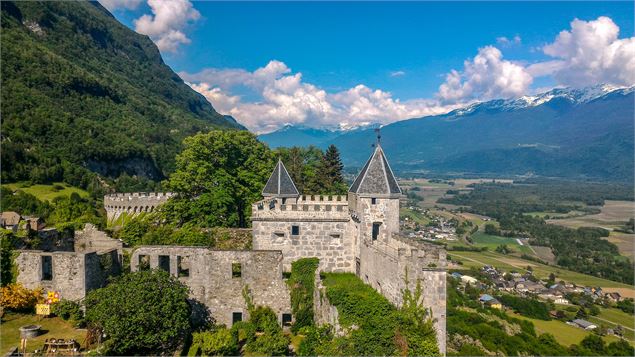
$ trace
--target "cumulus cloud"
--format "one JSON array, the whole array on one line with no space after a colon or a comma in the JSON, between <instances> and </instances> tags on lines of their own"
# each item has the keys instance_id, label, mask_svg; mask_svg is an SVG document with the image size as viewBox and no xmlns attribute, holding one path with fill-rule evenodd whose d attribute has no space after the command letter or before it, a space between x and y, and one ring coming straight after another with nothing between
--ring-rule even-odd
<instances>
[{"instance_id":1,"label":"cumulus cloud","mask_svg":"<svg viewBox=\"0 0 635 357\"><path fill-rule=\"evenodd\" d=\"M591 21L585 21L576 19L571 22L571 29L560 32L553 43L545 45L542 49L545 54L556 59L550 61L534 64L527 69L535 76L552 75L559 84L577 87L605 83L617 85L635 85L635 37L618 39L619 28L610 18L603 16Z\"/></svg>"},{"instance_id":2,"label":"cumulus cloud","mask_svg":"<svg viewBox=\"0 0 635 357\"><path fill-rule=\"evenodd\" d=\"M500 50L492 46L487 46L480 49L475 57L471 60L466 60L462 72L454 70L447 74L445 82L440 86L437 96L446 103L455 103L478 99L483 100L497 98L506 98L518 96L526 93L533 79L523 66L504 59Z\"/></svg>"},{"instance_id":3,"label":"cumulus cloud","mask_svg":"<svg viewBox=\"0 0 635 357\"><path fill-rule=\"evenodd\" d=\"M373 89L361 84L340 92L329 93L315 85L303 81L302 73L293 73L285 63L275 60L252 72L241 69L225 69L209 68L193 74L180 72L181 77L189 83L191 87L206 97L219 112L231 115L250 129L259 133L273 131L286 124L305 124L316 126L346 128L374 123L387 123L404 119L447 112L456 106L443 106L436 100L411 100L403 102L392 97L391 93L377 89ZM245 101L241 96L233 94L239 87L246 87L258 100Z\"/></svg>"},{"instance_id":4,"label":"cumulus cloud","mask_svg":"<svg viewBox=\"0 0 635 357\"><path fill-rule=\"evenodd\" d=\"M143 0L99 0L100 4L112 12L114 10L119 9L123 9L134 10L140 5Z\"/></svg>"},{"instance_id":5,"label":"cumulus cloud","mask_svg":"<svg viewBox=\"0 0 635 357\"><path fill-rule=\"evenodd\" d=\"M200 13L195 9L189 0L148 0L148 4L152 12L152 15L146 14L142 16L134 21L136 31L149 36L153 39L161 51L170 52L175 52L180 44L189 44L190 40L182 30L191 22L200 19Z\"/></svg>"}]
</instances>

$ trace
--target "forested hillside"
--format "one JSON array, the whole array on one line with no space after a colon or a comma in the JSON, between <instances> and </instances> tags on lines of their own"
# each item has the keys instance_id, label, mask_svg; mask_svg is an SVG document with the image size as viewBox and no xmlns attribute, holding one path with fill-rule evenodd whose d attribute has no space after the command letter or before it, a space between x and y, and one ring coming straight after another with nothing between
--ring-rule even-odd
<instances>
[{"instance_id":1,"label":"forested hillside","mask_svg":"<svg viewBox=\"0 0 635 357\"><path fill-rule=\"evenodd\" d=\"M183 138L197 133L222 128L243 129L236 122L217 113L207 101L183 82L163 61L155 44L146 36L140 35L121 24L97 2L3 2L2 7L2 177L3 181L30 180L34 182L63 181L85 186L87 173L91 171L113 179L124 173L159 180L174 169L174 158L181 149Z\"/></svg>"}]
</instances>

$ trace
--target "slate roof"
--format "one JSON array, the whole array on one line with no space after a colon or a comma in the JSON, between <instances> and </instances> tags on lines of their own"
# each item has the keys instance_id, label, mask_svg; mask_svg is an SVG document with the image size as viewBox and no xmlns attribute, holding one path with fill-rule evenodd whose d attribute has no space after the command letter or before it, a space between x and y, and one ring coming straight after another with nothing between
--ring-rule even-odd
<instances>
[{"instance_id":1,"label":"slate roof","mask_svg":"<svg viewBox=\"0 0 635 357\"><path fill-rule=\"evenodd\" d=\"M483 302L486 302L491 300L495 300L495 298L490 295L486 294L484 294L480 296L479 300Z\"/></svg>"},{"instance_id":2,"label":"slate roof","mask_svg":"<svg viewBox=\"0 0 635 357\"><path fill-rule=\"evenodd\" d=\"M397 182L380 145L377 145L374 152L366 163L362 170L353 183L349 190L349 192L361 195L384 196L400 196L402 192Z\"/></svg>"},{"instance_id":3,"label":"slate roof","mask_svg":"<svg viewBox=\"0 0 635 357\"><path fill-rule=\"evenodd\" d=\"M281 160L279 160L264 188L262 192L262 196L269 197L273 196L278 197L296 197L300 195L287 170Z\"/></svg>"}]
</instances>

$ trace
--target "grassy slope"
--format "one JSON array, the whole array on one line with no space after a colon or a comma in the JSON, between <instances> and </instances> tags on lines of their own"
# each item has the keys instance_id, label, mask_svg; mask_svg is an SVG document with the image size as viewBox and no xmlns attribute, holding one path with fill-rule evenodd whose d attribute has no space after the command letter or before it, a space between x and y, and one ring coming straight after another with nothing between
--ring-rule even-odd
<instances>
[{"instance_id":1,"label":"grassy slope","mask_svg":"<svg viewBox=\"0 0 635 357\"><path fill-rule=\"evenodd\" d=\"M74 193L78 193L82 197L88 197L88 191L62 183L55 183L48 185L40 184L28 186L24 186L24 183L12 183L3 185L13 190L21 190L34 196L43 201L51 201L57 197L67 197ZM53 186L58 185L64 188L60 190L56 190Z\"/></svg>"},{"instance_id":2,"label":"grassy slope","mask_svg":"<svg viewBox=\"0 0 635 357\"><path fill-rule=\"evenodd\" d=\"M474 234L471 237L475 245L481 247L488 247L490 251L494 251L499 245L505 244L509 247L518 252L524 253L528 254L533 255L533 253L529 247L525 245L522 246L518 244L517 240L514 238L503 237L485 234L484 232L479 231Z\"/></svg>"},{"instance_id":3,"label":"grassy slope","mask_svg":"<svg viewBox=\"0 0 635 357\"><path fill-rule=\"evenodd\" d=\"M81 345L84 341L86 330L77 329L73 328L71 324L57 317L49 318L44 318L33 315L28 315L12 313L6 313L2 319L2 323L0 327L0 354L5 354L14 347L18 347L20 343L20 336L19 327L32 324L41 325L43 330L47 332L33 339L27 340L27 351L32 352L36 349L42 349L45 340L51 338L74 339Z\"/></svg>"}]
</instances>

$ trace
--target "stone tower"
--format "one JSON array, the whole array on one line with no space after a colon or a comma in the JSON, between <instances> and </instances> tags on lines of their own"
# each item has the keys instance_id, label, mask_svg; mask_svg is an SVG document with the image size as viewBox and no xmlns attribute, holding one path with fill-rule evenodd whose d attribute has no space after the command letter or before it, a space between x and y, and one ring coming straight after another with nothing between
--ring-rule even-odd
<instances>
[{"instance_id":1,"label":"stone tower","mask_svg":"<svg viewBox=\"0 0 635 357\"><path fill-rule=\"evenodd\" d=\"M389 165L382 148L378 141L373 153L351 186L348 194L349 206L359 223L359 232L361 240L368 239L372 241L380 240L384 242L392 236L399 234L399 200L402 196L402 192Z\"/></svg>"}]
</instances>

